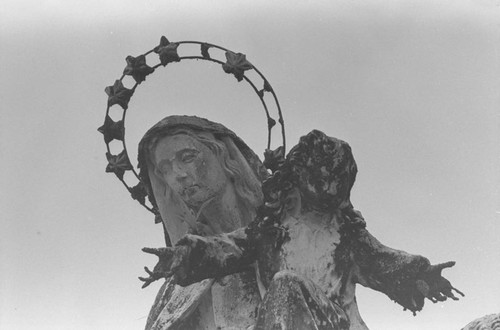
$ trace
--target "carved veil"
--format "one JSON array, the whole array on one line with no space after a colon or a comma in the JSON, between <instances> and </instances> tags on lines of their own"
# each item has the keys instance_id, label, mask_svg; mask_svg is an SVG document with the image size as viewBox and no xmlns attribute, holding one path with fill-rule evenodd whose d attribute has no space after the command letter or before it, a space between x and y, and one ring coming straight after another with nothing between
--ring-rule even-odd
<instances>
[{"instance_id":1,"label":"carved veil","mask_svg":"<svg viewBox=\"0 0 500 330\"><path fill-rule=\"evenodd\" d=\"M155 170L151 156L151 149L158 140L175 132L179 129L184 129L210 136L223 143L227 149L231 161L235 163L241 177L247 178L247 186L250 186L253 200L248 208L248 212L253 212L262 200L260 183L268 174L256 154L234 133L222 125L205 119L193 116L169 116L160 121L145 134L140 143L138 157L140 170L139 175L146 188L151 203L157 207L169 236L173 244L188 231L189 227L195 225L196 217L176 193L169 188Z\"/></svg>"}]
</instances>

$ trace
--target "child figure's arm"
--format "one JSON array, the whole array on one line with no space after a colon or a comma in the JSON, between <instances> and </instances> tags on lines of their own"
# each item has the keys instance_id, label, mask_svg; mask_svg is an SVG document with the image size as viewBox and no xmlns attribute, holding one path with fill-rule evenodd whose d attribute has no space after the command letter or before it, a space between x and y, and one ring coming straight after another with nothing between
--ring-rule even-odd
<instances>
[{"instance_id":1,"label":"child figure's arm","mask_svg":"<svg viewBox=\"0 0 500 330\"><path fill-rule=\"evenodd\" d=\"M337 249L336 253L340 266L346 262L352 262L355 274L355 280L362 285L384 293L390 298L414 313L422 309L425 298L435 302L449 299L458 300L453 291L463 296L463 293L453 287L447 279L441 276L441 270L454 266L455 262L451 262L435 265L431 265L428 259L419 255L413 255L406 252L390 248L382 244L365 229L364 222L354 221L347 221L355 225L346 225L342 230L343 238Z\"/></svg>"},{"instance_id":2,"label":"child figure's arm","mask_svg":"<svg viewBox=\"0 0 500 330\"><path fill-rule=\"evenodd\" d=\"M187 235L183 238L173 247L160 248L156 249L150 248L143 248L144 252L159 256L159 261L151 272L146 266L145 269L149 276L145 278L141 277L139 279L144 282L143 287L147 286L151 283L161 278L166 278L174 276L177 284L184 286L209 278L215 278L243 271L252 267L252 264L255 259L255 251L249 246L244 227L230 233L220 235L205 237L194 235Z\"/></svg>"}]
</instances>

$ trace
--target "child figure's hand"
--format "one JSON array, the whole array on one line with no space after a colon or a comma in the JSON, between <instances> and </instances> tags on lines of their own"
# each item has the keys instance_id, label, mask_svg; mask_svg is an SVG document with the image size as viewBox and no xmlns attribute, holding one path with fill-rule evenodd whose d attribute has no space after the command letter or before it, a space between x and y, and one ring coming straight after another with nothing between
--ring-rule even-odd
<instances>
[{"instance_id":1,"label":"child figure's hand","mask_svg":"<svg viewBox=\"0 0 500 330\"><path fill-rule=\"evenodd\" d=\"M465 295L460 291L453 287L449 281L441 275L443 269L451 267L455 265L455 262L451 261L449 262L443 263L436 265L430 265L419 277L421 278L416 281L417 287L420 292L424 296L430 300L435 303L439 301L444 301L448 298L455 300L459 299L453 294L453 290L457 293L463 297Z\"/></svg>"},{"instance_id":2,"label":"child figure's hand","mask_svg":"<svg viewBox=\"0 0 500 330\"><path fill-rule=\"evenodd\" d=\"M185 277L185 272L186 270L184 266L185 261L189 253L189 246L174 246L176 247L154 248L142 248L144 252L158 256L159 260L152 271L145 267L145 271L148 273L149 277L139 277L140 280L144 282L142 288L146 287L153 282L159 279L174 276L176 282L182 282L182 278Z\"/></svg>"}]
</instances>

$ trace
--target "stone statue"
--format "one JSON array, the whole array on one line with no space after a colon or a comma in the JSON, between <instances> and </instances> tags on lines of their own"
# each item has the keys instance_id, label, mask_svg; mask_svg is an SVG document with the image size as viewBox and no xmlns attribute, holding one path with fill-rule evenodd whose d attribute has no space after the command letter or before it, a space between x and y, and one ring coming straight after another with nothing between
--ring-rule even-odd
<instances>
[{"instance_id":1,"label":"stone statue","mask_svg":"<svg viewBox=\"0 0 500 330\"><path fill-rule=\"evenodd\" d=\"M350 201L350 191L354 183L357 168L348 143L327 136L317 130L301 138L285 159L276 151L274 173L263 182L264 204L258 209L256 218L246 226L228 233L232 226L225 226L220 230L175 237L176 246L144 251L158 255L160 261L143 281L147 284L160 278L167 278L167 284L176 283L189 288L204 282L212 286L212 304L215 304L214 295L214 278L227 283L227 275L244 274L253 279L252 285L261 284L262 302L255 288L250 290L244 285L246 301L241 295L224 303L229 304L237 303L234 310L250 310L252 306L258 306L257 314L246 313L248 323L234 324L234 329L281 329L368 329L359 314L355 297L355 285L358 283L384 293L390 298L414 313L422 309L425 297L434 302L457 298L452 291L464 295L441 276L442 269L453 266L455 262L433 265L424 257L392 249L383 245L366 231L364 218L353 207ZM164 145L159 142L149 153L156 156L156 168L152 160L148 171L150 179L155 172L161 179L163 155L175 163L174 156L162 149ZM189 142L171 138L163 141L168 144L175 141L184 148ZM159 198L161 191L152 183L155 198L161 209ZM153 329L177 329L177 326L153 327ZM233 329L232 325L217 325L224 329ZM204 205L205 199L196 200L197 205ZM230 222L236 227L246 222ZM214 191L219 185L213 181ZM218 219L214 211L212 220ZM214 305L214 315L219 311ZM252 265L256 265L256 270L252 272ZM243 276L237 280L243 284ZM211 177L220 177L214 172ZM198 226L192 225L195 233Z\"/></svg>"},{"instance_id":2,"label":"stone statue","mask_svg":"<svg viewBox=\"0 0 500 330\"><path fill-rule=\"evenodd\" d=\"M108 99L104 124L97 130L103 134L107 150L107 172L114 173L136 200L162 222L166 232L166 246L158 249L144 248L145 252L157 255L160 259L152 271L145 267L148 276L140 278L146 286L159 279L167 279L159 291L147 320L146 329L162 330L173 329L227 329L317 329L360 330L368 329L359 314L355 296L356 283L381 292L415 314L423 308L425 297L434 302L457 298L452 291L464 295L440 275L443 269L453 266L454 262L433 265L424 257L392 249L383 245L367 231L364 217L352 206L350 192L355 180L357 169L351 150L347 143L314 131L303 137L285 158L285 136L283 116L276 94L267 79L244 55L213 44L195 41L171 42L162 35L159 45L139 56L127 56L122 76L105 89ZM170 116L159 122L146 133L139 145L139 175L130 162L125 144L125 118L130 100L139 84L159 68L185 59L215 62L239 81L246 81L258 95L266 113L268 129L268 150L271 143L271 130L278 122L281 127L282 147L265 153L265 168L253 151L231 131L219 124L192 116ZM176 50L183 45L198 45L200 52L196 55L180 56ZM274 100L279 120L272 119L265 98L267 93ZM122 119L115 122L110 116L110 107L122 107ZM119 154L112 154L109 143L114 140L122 141L123 149ZM125 171L132 171L140 182L130 186L124 178ZM263 86L260 90L245 73L253 69ZM145 58L154 52L160 62L150 67ZM130 89L124 85L124 76L130 76L135 83ZM219 58L221 51L225 57L225 62Z\"/></svg>"},{"instance_id":3,"label":"stone statue","mask_svg":"<svg viewBox=\"0 0 500 330\"><path fill-rule=\"evenodd\" d=\"M484 316L473 321L466 325L462 330L500 330L500 313L498 314L492 314Z\"/></svg>"},{"instance_id":4,"label":"stone statue","mask_svg":"<svg viewBox=\"0 0 500 330\"><path fill-rule=\"evenodd\" d=\"M140 142L139 153L140 176L146 187L153 204L157 206L171 242L175 244L188 233L203 236L212 236L230 232L248 225L256 215L256 209L262 202L261 181L268 175L260 161L250 148L232 132L223 126L198 117L182 116L170 116L161 121L149 130ZM219 280L207 279L183 288L168 280L160 291L148 319L146 329L245 329L254 323L256 307L260 300L255 274L251 266L247 269ZM151 280L146 280L145 285L149 284Z\"/></svg>"}]
</instances>

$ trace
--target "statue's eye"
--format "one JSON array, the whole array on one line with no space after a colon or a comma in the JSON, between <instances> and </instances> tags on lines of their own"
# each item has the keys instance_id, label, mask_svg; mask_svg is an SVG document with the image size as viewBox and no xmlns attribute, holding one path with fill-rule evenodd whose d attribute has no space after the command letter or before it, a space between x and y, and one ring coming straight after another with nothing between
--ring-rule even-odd
<instances>
[{"instance_id":1,"label":"statue's eye","mask_svg":"<svg viewBox=\"0 0 500 330\"><path fill-rule=\"evenodd\" d=\"M185 163L189 163L194 161L197 156L198 152L194 151L186 151L188 152L184 152L181 156L181 161Z\"/></svg>"}]
</instances>

